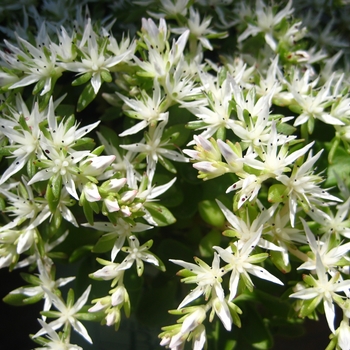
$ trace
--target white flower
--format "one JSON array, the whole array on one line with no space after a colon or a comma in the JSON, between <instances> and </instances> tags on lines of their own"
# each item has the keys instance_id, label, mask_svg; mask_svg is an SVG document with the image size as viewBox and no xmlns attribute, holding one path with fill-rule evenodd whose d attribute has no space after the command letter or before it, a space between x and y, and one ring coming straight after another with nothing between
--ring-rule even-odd
<instances>
[{"instance_id":1,"label":"white flower","mask_svg":"<svg viewBox=\"0 0 350 350\"><path fill-rule=\"evenodd\" d=\"M293 1L289 0L285 8L280 11L276 14L273 13L272 5L266 6L262 0L257 0L255 9L256 21L256 25L248 23L248 27L238 38L238 43L244 40L251 35L254 36L261 32L265 34L266 43L270 46L272 50L276 50L277 46L276 42L273 36L274 27L282 21L282 19L293 13L294 9L292 9L292 2Z\"/></svg>"},{"instance_id":2,"label":"white flower","mask_svg":"<svg viewBox=\"0 0 350 350\"><path fill-rule=\"evenodd\" d=\"M14 149L11 157L15 158L9 167L3 173L0 180L0 184L2 184L12 176L22 169L31 158L37 153L40 158L41 152L39 141L41 133L39 125L42 120L42 113L40 113L38 103L35 103L32 111L30 115L24 103L19 105L22 110L18 111L19 115L23 111L30 124L27 129L22 128L19 123L20 122L10 120L2 119L0 121L1 128L0 129L3 134L8 138L11 143L11 148Z\"/></svg>"},{"instance_id":3,"label":"white flower","mask_svg":"<svg viewBox=\"0 0 350 350\"><path fill-rule=\"evenodd\" d=\"M334 214L330 209L327 213L316 208L313 208L314 210L308 212L308 215L321 225L319 230L324 233L331 233L337 235L337 236L341 235L347 238L350 238L350 220L348 219L348 215L350 207L350 197L344 203L337 205L338 211Z\"/></svg>"},{"instance_id":4,"label":"white flower","mask_svg":"<svg viewBox=\"0 0 350 350\"><path fill-rule=\"evenodd\" d=\"M196 257L194 258L197 264L190 263L180 260L168 259L172 262L183 267L187 270L191 272L191 275L182 279L182 282L187 283L196 283L197 287L190 292L179 305L177 309L181 309L184 306L203 295L207 301L212 293L216 296L221 300L225 299L224 298L224 291L221 284L222 280L222 277L225 273L224 269L220 268L220 260L218 255L215 252L214 255L212 266L207 265L204 261Z\"/></svg>"},{"instance_id":5,"label":"white flower","mask_svg":"<svg viewBox=\"0 0 350 350\"><path fill-rule=\"evenodd\" d=\"M254 285L248 273L277 284L284 285L281 281L259 265L254 265L266 259L267 255L266 253L251 255L251 254L260 238L260 233L258 233L242 245L239 250L235 244L226 249L216 246L213 247L218 253L222 260L223 260L229 264L223 268L225 272L232 270L229 283L230 294L229 299L230 302L236 295L237 293L238 281L242 278L249 289Z\"/></svg>"},{"instance_id":6,"label":"white flower","mask_svg":"<svg viewBox=\"0 0 350 350\"><path fill-rule=\"evenodd\" d=\"M211 50L214 50L208 39L208 35L209 36L217 34L214 30L209 28L211 21L211 17L208 17L201 22L200 19L200 15L198 11L196 11L191 5L190 10L190 15L187 23L187 27L172 28L171 31L177 34L183 34L188 28L190 31L190 48L195 52L196 47L197 43L197 39L201 43L204 48Z\"/></svg>"},{"instance_id":7,"label":"white flower","mask_svg":"<svg viewBox=\"0 0 350 350\"><path fill-rule=\"evenodd\" d=\"M164 128L168 121L168 111L165 115L164 120L159 123L156 128L149 133L145 133L145 142L141 142L129 145L121 145L120 147L130 151L136 152L143 153L147 156L147 173L151 182L154 175L157 162L159 161L164 163L163 159L166 158L174 161L183 162L187 162L190 160L181 154L175 151L168 148L172 146L168 140L162 141L162 137Z\"/></svg>"},{"instance_id":8,"label":"white flower","mask_svg":"<svg viewBox=\"0 0 350 350\"><path fill-rule=\"evenodd\" d=\"M294 123L294 127L295 126L301 125L309 121L310 118L314 119L318 119L328 124L335 125L345 125L342 121L329 113L325 109L330 101L333 97L330 91L331 84L333 80L334 73L320 89L315 96L312 93L312 91L306 94L302 94L298 91L291 85L291 91L296 101L302 110L301 114L297 117Z\"/></svg>"},{"instance_id":9,"label":"white flower","mask_svg":"<svg viewBox=\"0 0 350 350\"><path fill-rule=\"evenodd\" d=\"M162 106L163 98L161 95L161 90L159 82L155 79L153 83L153 93L151 98L145 91L141 91L141 99L131 99L122 95L117 92L116 93L124 102L132 110L127 110L125 111L128 116L141 120L138 124L128 129L123 131L119 136L125 136L129 135L134 134L145 128L152 123L152 124L157 121L161 121L167 119L168 112L165 113Z\"/></svg>"},{"instance_id":10,"label":"white flower","mask_svg":"<svg viewBox=\"0 0 350 350\"><path fill-rule=\"evenodd\" d=\"M152 16L160 19L164 17L165 13L166 14L168 19L169 18L175 17L179 15L186 16L189 0L161 0L160 3L160 8L161 12L160 13L156 13L149 11L147 12ZM144 1L137 2L135 1L136 4L144 5Z\"/></svg>"},{"instance_id":11,"label":"white flower","mask_svg":"<svg viewBox=\"0 0 350 350\"><path fill-rule=\"evenodd\" d=\"M74 305L67 305L55 294L48 290L45 290L46 294L50 297L53 304L57 309L57 319L53 321L48 324L53 330L56 330L63 326L67 326L69 324L82 336L90 343L93 343L86 329L82 323L77 319L79 311L86 303L91 289L91 284L76 302ZM41 330L36 333L33 337L37 337L44 334L48 333L48 329L43 327Z\"/></svg>"},{"instance_id":12,"label":"white flower","mask_svg":"<svg viewBox=\"0 0 350 350\"><path fill-rule=\"evenodd\" d=\"M252 157L244 157L244 163L251 167L255 169L261 170L263 174L272 177L276 177L282 174L283 172L290 171L289 165L290 165L296 160L303 155L313 146L313 142L294 152L288 155L288 144L282 147L278 150L280 139L285 139L284 135L278 135L275 122L273 122L271 127L271 131L269 139L267 143L266 151L263 152L261 156L262 160L255 159Z\"/></svg>"},{"instance_id":13,"label":"white flower","mask_svg":"<svg viewBox=\"0 0 350 350\"><path fill-rule=\"evenodd\" d=\"M212 90L206 95L208 107L203 105L196 105L192 106L190 103L184 106L199 119L205 124L196 128L197 130L206 129L201 135L201 136L207 139L214 134L220 128L225 128L234 130L235 124L231 118L233 90L236 84L231 76L227 76L220 86L218 86ZM214 85L211 81L203 77L210 85L204 88L209 88ZM199 122L190 122L189 125L194 124ZM187 144L190 145L194 143L194 140ZM218 81L216 85L219 85Z\"/></svg>"},{"instance_id":14,"label":"white flower","mask_svg":"<svg viewBox=\"0 0 350 350\"><path fill-rule=\"evenodd\" d=\"M135 225L131 225L122 218L118 218L116 226L109 222L96 222L92 225L88 224L82 224L82 226L93 228L100 231L105 232L104 238L110 238L111 240L115 240L111 254L111 260L114 261L118 253L124 244L125 240L126 239L132 236L132 233L142 232L152 228L152 226L145 224L137 222Z\"/></svg>"},{"instance_id":15,"label":"white flower","mask_svg":"<svg viewBox=\"0 0 350 350\"><path fill-rule=\"evenodd\" d=\"M79 151L68 154L66 154L60 150L59 153L56 149L47 144L46 146L43 142L45 153L49 159L41 160L36 163L45 168L37 172L27 184L30 185L39 181L44 181L49 179L54 176L61 177L63 185L67 189L68 193L76 199L79 199L78 195L76 191L75 181L75 177L77 173L77 168L76 164L84 158L91 152L87 151Z\"/></svg>"},{"instance_id":16,"label":"white flower","mask_svg":"<svg viewBox=\"0 0 350 350\"><path fill-rule=\"evenodd\" d=\"M43 307L43 311L47 311L51 309L52 301L50 295L45 292L48 291L53 292L60 287L65 285L75 279L75 277L60 278L56 280L53 280L52 277L51 265L44 265L41 259L37 259L37 264L39 272L38 276L36 279L37 285L32 286L28 287L21 287L14 290L9 293L12 294L22 294L26 296L31 297L41 295L45 301Z\"/></svg>"},{"instance_id":17,"label":"white flower","mask_svg":"<svg viewBox=\"0 0 350 350\"><path fill-rule=\"evenodd\" d=\"M154 240L150 240L140 246L138 239L134 236L128 237L130 247L122 247L122 251L129 254L118 267L121 270L125 270L130 268L136 260L137 272L138 276L142 275L144 268L143 261L153 264L159 267L160 265L158 260L153 254L148 251L152 246Z\"/></svg>"},{"instance_id":18,"label":"white flower","mask_svg":"<svg viewBox=\"0 0 350 350\"><path fill-rule=\"evenodd\" d=\"M264 210L261 214L256 217L251 224L249 218L244 220L237 216L223 205L219 200L215 200L228 221L232 226L227 229L233 229L237 238L240 239L236 243L238 249L241 249L245 243L253 237L260 236L260 237L257 243L258 246L264 249L275 250L281 250L281 248L270 242L262 238L261 235L265 224L273 215L278 205L278 204L272 205L268 210Z\"/></svg>"},{"instance_id":19,"label":"white flower","mask_svg":"<svg viewBox=\"0 0 350 350\"><path fill-rule=\"evenodd\" d=\"M338 336L338 344L337 344L340 348L342 350L348 350L350 347L350 332L349 321L346 317L346 319L342 320L339 327L336 331L336 333Z\"/></svg>"},{"instance_id":20,"label":"white flower","mask_svg":"<svg viewBox=\"0 0 350 350\"><path fill-rule=\"evenodd\" d=\"M55 115L54 110L55 106L54 105L53 99L51 96L49 103L48 109L47 111L48 129L50 137L44 139L46 143L48 143L58 151L63 149L69 152L75 152L72 148L75 142L79 140L88 133L99 125L100 121L98 121L92 124L79 128L77 127L79 126L76 122L72 125L72 121L68 119L61 121L58 125L57 120L58 119Z\"/></svg>"},{"instance_id":21,"label":"white flower","mask_svg":"<svg viewBox=\"0 0 350 350\"><path fill-rule=\"evenodd\" d=\"M332 248L331 243L331 233L327 233L322 236L320 241L316 241L316 240L314 235L303 218L300 218L303 224L304 230L306 234L308 241L309 245L314 256L299 266L297 270L302 269L315 270L317 262L316 261L316 256L320 258L323 266L329 272L336 273L336 269L341 258L345 256L350 249L350 242L343 244L339 244Z\"/></svg>"},{"instance_id":22,"label":"white flower","mask_svg":"<svg viewBox=\"0 0 350 350\"><path fill-rule=\"evenodd\" d=\"M81 347L73 344L68 343L67 340L61 339L60 337L51 326L40 319L38 319L38 321L43 329L45 330L50 341L45 343L45 347L35 348L35 350L83 350Z\"/></svg>"},{"instance_id":23,"label":"white flower","mask_svg":"<svg viewBox=\"0 0 350 350\"><path fill-rule=\"evenodd\" d=\"M339 272L335 273L332 278L328 281L328 274L325 269L323 265L322 260L318 252L316 252L316 272L318 277L317 281L312 275L308 276L312 279L312 287L304 288L290 295L291 298L297 298L305 300L315 299L315 305L319 304L323 299L323 303L326 317L330 330L334 333L335 331L334 327L335 311L333 301L333 299L337 292L341 292L350 289L350 280L339 280L340 276Z\"/></svg>"},{"instance_id":24,"label":"white flower","mask_svg":"<svg viewBox=\"0 0 350 350\"><path fill-rule=\"evenodd\" d=\"M291 225L294 227L295 215L296 215L298 202L301 202L303 206L310 208L312 204L323 205L322 199L334 201L342 201L334 196L329 194L326 190L320 189L319 184L323 179L318 175L314 175L311 169L322 153L322 150L312 157L312 151L309 152L307 160L299 167L294 167L294 168L290 177L283 174L278 176L276 179L286 186L286 194L288 198Z\"/></svg>"},{"instance_id":25,"label":"white flower","mask_svg":"<svg viewBox=\"0 0 350 350\"><path fill-rule=\"evenodd\" d=\"M83 37L79 45L79 49L81 50L83 56L82 57L81 62L63 62L59 65L67 70L75 72L79 74L90 73L92 74L91 81L95 94L97 94L102 84L102 76L103 72L109 72L110 69L119 63L132 52L132 48L130 48L125 52L117 56L113 55L109 55L105 53L105 45L100 47L94 31L91 24L91 19L89 18L84 31Z\"/></svg>"},{"instance_id":26,"label":"white flower","mask_svg":"<svg viewBox=\"0 0 350 350\"><path fill-rule=\"evenodd\" d=\"M27 86L40 81L44 79L44 86L40 95L43 95L49 92L52 88L52 79L60 76L64 69L56 64L56 52L52 50L50 51L46 50L46 46L44 42L40 43L37 48L27 41L17 36L19 47L14 46L5 40L5 43L10 53L5 53L0 50L0 57L12 67L25 73L17 82L10 86L10 89ZM48 37L46 41L50 41Z\"/></svg>"}]
</instances>

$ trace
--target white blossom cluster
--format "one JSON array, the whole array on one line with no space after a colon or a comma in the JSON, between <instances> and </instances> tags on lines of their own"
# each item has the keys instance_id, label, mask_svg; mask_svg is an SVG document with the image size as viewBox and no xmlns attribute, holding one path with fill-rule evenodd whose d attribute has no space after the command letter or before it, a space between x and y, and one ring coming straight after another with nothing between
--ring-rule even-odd
<instances>
[{"instance_id":1,"label":"white blossom cluster","mask_svg":"<svg viewBox=\"0 0 350 350\"><path fill-rule=\"evenodd\" d=\"M36 275L25 274L28 285L13 290L4 300L10 302L21 295L23 305L44 299L39 331L31 337L44 349L82 349L70 340L72 328L88 342L93 341L81 321L97 321L117 329L123 318L121 311L129 318L133 307L127 280L135 268L137 277L152 275L145 263L149 263L164 273L166 264L152 250L162 237L161 228L175 223L176 218L161 201L167 191L180 198L176 188L184 187L193 166L204 189L219 178L229 184L205 210L197 203L200 218L218 234L201 258L194 256L195 264L167 255L167 260L182 267L178 273L183 283L196 285L170 313L180 316L176 324L161 328L160 344L173 350L181 350L189 340L194 350L208 348L207 329L218 318L227 331L241 327L242 300L253 298L262 281L274 282L277 294L287 293L294 316L315 318L319 311L324 312L331 334L328 349L350 349L350 304L349 253L350 247L349 184L342 179L350 151L350 108L348 62L345 39L333 30L335 23L331 22L319 33L322 12L314 19L312 6L303 11L305 2L289 1L270 5L262 1L162 0L136 1L131 4L145 10L134 35L118 33L112 29L116 21L112 15L96 21L88 9L67 0L64 15L58 1L44 1L42 12L51 17L51 23L30 3L17 6L5 1L0 11L23 11L23 22L14 28L0 27L7 37L0 51L0 154L1 158L0 203L3 215L0 231L0 267L12 270L29 266L38 270ZM73 289L63 298L60 288L76 278L56 278L54 260L66 256L55 249L78 229L81 235L93 232L97 237L92 245L81 244L69 257L72 261L85 254L98 254L97 261L104 266L88 276L95 280L111 281L109 293L94 299L89 306L90 284L75 303ZM237 36L234 50L215 53L233 33ZM116 1L108 5L111 11L122 11L128 2ZM287 275L292 272L300 279L290 282ZM193 256L204 252L200 241ZM99 117L100 109L111 111Z\"/></svg>"}]
</instances>

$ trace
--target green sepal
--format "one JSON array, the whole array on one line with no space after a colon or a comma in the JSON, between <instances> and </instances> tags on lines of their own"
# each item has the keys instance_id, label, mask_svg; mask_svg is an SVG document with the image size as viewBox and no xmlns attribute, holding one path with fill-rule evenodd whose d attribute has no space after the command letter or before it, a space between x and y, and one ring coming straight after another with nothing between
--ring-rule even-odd
<instances>
[{"instance_id":1,"label":"green sepal","mask_svg":"<svg viewBox=\"0 0 350 350\"><path fill-rule=\"evenodd\" d=\"M268 192L268 201L271 203L277 203L284 202L286 198L286 186L282 184L275 184L271 186L270 185Z\"/></svg>"},{"instance_id":2,"label":"green sepal","mask_svg":"<svg viewBox=\"0 0 350 350\"><path fill-rule=\"evenodd\" d=\"M223 213L218 205L215 200L204 200L198 203L198 210L201 217L205 222L212 226L219 228L223 227L225 222L225 217Z\"/></svg>"},{"instance_id":3,"label":"green sepal","mask_svg":"<svg viewBox=\"0 0 350 350\"><path fill-rule=\"evenodd\" d=\"M158 256L153 253L149 251L147 251L147 253L155 257L157 260L159 264L158 266L153 264L151 265L153 265L157 268L163 272L167 271L166 270L166 268L163 262ZM153 242L151 239L152 243L153 245Z\"/></svg>"},{"instance_id":4,"label":"green sepal","mask_svg":"<svg viewBox=\"0 0 350 350\"><path fill-rule=\"evenodd\" d=\"M77 111L80 112L86 108L95 98L96 97L96 93L95 93L92 85L90 84L92 83L88 83L85 87L83 91L79 97L77 105Z\"/></svg>"},{"instance_id":5,"label":"green sepal","mask_svg":"<svg viewBox=\"0 0 350 350\"><path fill-rule=\"evenodd\" d=\"M302 115L302 110L303 110L301 106L298 104L291 104L288 106L291 111L300 115L301 113Z\"/></svg>"},{"instance_id":6,"label":"green sepal","mask_svg":"<svg viewBox=\"0 0 350 350\"><path fill-rule=\"evenodd\" d=\"M104 147L106 146L102 145L100 146L99 146L92 151L91 154L93 154L97 156L100 156L104 150L106 148Z\"/></svg>"},{"instance_id":7,"label":"green sepal","mask_svg":"<svg viewBox=\"0 0 350 350\"><path fill-rule=\"evenodd\" d=\"M61 226L62 220L62 216L60 211L59 210L55 210L55 211L51 220L51 224L53 224L53 226L56 230L57 229Z\"/></svg>"},{"instance_id":8,"label":"green sepal","mask_svg":"<svg viewBox=\"0 0 350 350\"><path fill-rule=\"evenodd\" d=\"M42 283L40 279L36 276L31 274L26 273L22 272L24 273L20 273L21 278L31 286L34 285L40 285Z\"/></svg>"},{"instance_id":9,"label":"green sepal","mask_svg":"<svg viewBox=\"0 0 350 350\"><path fill-rule=\"evenodd\" d=\"M91 72L90 72L88 72L81 75L76 79L72 82L72 86L78 86L86 83L91 80L92 74Z\"/></svg>"},{"instance_id":10,"label":"green sepal","mask_svg":"<svg viewBox=\"0 0 350 350\"><path fill-rule=\"evenodd\" d=\"M18 190L21 197L27 199L29 197L28 194L27 190L23 183L19 181L17 189Z\"/></svg>"},{"instance_id":11,"label":"green sepal","mask_svg":"<svg viewBox=\"0 0 350 350\"><path fill-rule=\"evenodd\" d=\"M216 139L225 140L226 138L226 129L225 127L221 127L217 130L216 135Z\"/></svg>"},{"instance_id":12,"label":"green sepal","mask_svg":"<svg viewBox=\"0 0 350 350\"><path fill-rule=\"evenodd\" d=\"M167 170L172 173L176 174L177 172L176 168L175 167L170 160L161 156L159 156L158 159L160 164Z\"/></svg>"},{"instance_id":13,"label":"green sepal","mask_svg":"<svg viewBox=\"0 0 350 350\"><path fill-rule=\"evenodd\" d=\"M321 299L317 297L309 300L304 300L302 301L302 305L299 311L299 316L303 318L307 316L311 316L312 312L313 313L320 302L321 300Z\"/></svg>"},{"instance_id":14,"label":"green sepal","mask_svg":"<svg viewBox=\"0 0 350 350\"><path fill-rule=\"evenodd\" d=\"M27 304L23 301L28 297L22 294L13 294L9 293L2 299L5 303L14 306L23 306Z\"/></svg>"},{"instance_id":15,"label":"green sepal","mask_svg":"<svg viewBox=\"0 0 350 350\"><path fill-rule=\"evenodd\" d=\"M257 264L262 262L268 258L269 254L267 253L258 253L260 254L251 255L250 258L249 262L253 264Z\"/></svg>"},{"instance_id":16,"label":"green sepal","mask_svg":"<svg viewBox=\"0 0 350 350\"><path fill-rule=\"evenodd\" d=\"M307 126L308 132L310 135L313 133L315 125L315 118L311 117L310 117L307 122Z\"/></svg>"},{"instance_id":17,"label":"green sepal","mask_svg":"<svg viewBox=\"0 0 350 350\"><path fill-rule=\"evenodd\" d=\"M184 277L185 280L186 278L195 276L195 273L192 272L186 269L182 269L180 270L175 274L181 277ZM182 279L181 281L183 281Z\"/></svg>"},{"instance_id":18,"label":"green sepal","mask_svg":"<svg viewBox=\"0 0 350 350\"><path fill-rule=\"evenodd\" d=\"M303 277L303 281L308 285L311 287L316 287L317 285L317 284L314 278L310 275L308 275L304 274Z\"/></svg>"},{"instance_id":19,"label":"green sepal","mask_svg":"<svg viewBox=\"0 0 350 350\"><path fill-rule=\"evenodd\" d=\"M89 224L92 225L94 224L94 220L93 211L92 207L91 207L89 202L85 199L85 195L84 192L83 192L80 197L79 201L79 205L83 207L84 214Z\"/></svg>"},{"instance_id":20,"label":"green sepal","mask_svg":"<svg viewBox=\"0 0 350 350\"><path fill-rule=\"evenodd\" d=\"M31 131L26 121L26 120L23 115L20 115L19 122L19 123L23 129L29 132L31 132Z\"/></svg>"},{"instance_id":21,"label":"green sepal","mask_svg":"<svg viewBox=\"0 0 350 350\"><path fill-rule=\"evenodd\" d=\"M42 132L46 139L51 140L52 138L51 133L49 131L48 126L46 121L44 121L40 123L39 126L40 131Z\"/></svg>"},{"instance_id":22,"label":"green sepal","mask_svg":"<svg viewBox=\"0 0 350 350\"><path fill-rule=\"evenodd\" d=\"M51 186L50 181L51 183L51 178L46 188L46 199L47 199L50 211L53 213L55 212L60 201L60 198L55 196L53 192L53 186Z\"/></svg>"},{"instance_id":23,"label":"green sepal","mask_svg":"<svg viewBox=\"0 0 350 350\"><path fill-rule=\"evenodd\" d=\"M270 256L271 260L276 267L283 273L289 273L291 270L291 266L289 262L287 266L284 262L284 261L282 253L278 251L270 251Z\"/></svg>"},{"instance_id":24,"label":"green sepal","mask_svg":"<svg viewBox=\"0 0 350 350\"><path fill-rule=\"evenodd\" d=\"M32 93L33 95L37 95L40 91L42 91L44 87L46 82L46 78L43 78L39 80L34 87Z\"/></svg>"},{"instance_id":25,"label":"green sepal","mask_svg":"<svg viewBox=\"0 0 350 350\"><path fill-rule=\"evenodd\" d=\"M233 324L237 326L239 328L241 328L241 321L239 315L243 313L241 309L235 304L231 302L226 303L228 304L230 312L232 319Z\"/></svg>"},{"instance_id":26,"label":"green sepal","mask_svg":"<svg viewBox=\"0 0 350 350\"><path fill-rule=\"evenodd\" d=\"M207 234L203 237L199 243L199 249L201 256L206 257L212 257L214 254L213 246L219 246L221 241L221 235L220 231L213 229Z\"/></svg>"},{"instance_id":27,"label":"green sepal","mask_svg":"<svg viewBox=\"0 0 350 350\"><path fill-rule=\"evenodd\" d=\"M52 189L52 193L54 196L54 197L59 199L61 195L62 185L62 176L58 173L56 174L50 178L49 183L49 185Z\"/></svg>"},{"instance_id":28,"label":"green sepal","mask_svg":"<svg viewBox=\"0 0 350 350\"><path fill-rule=\"evenodd\" d=\"M205 122L201 121L191 121L185 126L189 129L198 129L206 126L207 124Z\"/></svg>"},{"instance_id":29,"label":"green sepal","mask_svg":"<svg viewBox=\"0 0 350 350\"><path fill-rule=\"evenodd\" d=\"M0 211L4 211L6 207L6 203L4 199L5 198L0 197Z\"/></svg>"},{"instance_id":30,"label":"green sepal","mask_svg":"<svg viewBox=\"0 0 350 350\"><path fill-rule=\"evenodd\" d=\"M67 299L66 304L68 308L73 306L74 304L75 298L75 294L73 289L71 288L70 288L67 294Z\"/></svg>"},{"instance_id":31,"label":"green sepal","mask_svg":"<svg viewBox=\"0 0 350 350\"><path fill-rule=\"evenodd\" d=\"M222 235L229 237L239 237L240 234L237 231L229 229L230 230L226 230L222 232Z\"/></svg>"},{"instance_id":32,"label":"green sepal","mask_svg":"<svg viewBox=\"0 0 350 350\"><path fill-rule=\"evenodd\" d=\"M153 219L157 224L159 226L167 226L172 224L176 222L176 220L172 213L165 207L161 205L154 202L146 202L145 204L144 202L144 207L148 210L151 215Z\"/></svg>"},{"instance_id":33,"label":"green sepal","mask_svg":"<svg viewBox=\"0 0 350 350\"><path fill-rule=\"evenodd\" d=\"M76 314L76 318L83 321L101 322L104 318L106 315L104 311L100 311L98 312L83 312L85 313L80 312ZM89 308L92 307L87 305L88 309ZM84 305L83 310L85 307Z\"/></svg>"},{"instance_id":34,"label":"green sepal","mask_svg":"<svg viewBox=\"0 0 350 350\"><path fill-rule=\"evenodd\" d=\"M34 155L28 159L26 167L27 171L27 174L29 178L31 178L35 175L36 171L36 168L33 162L35 159L35 155ZM25 198L27 198L26 196Z\"/></svg>"},{"instance_id":35,"label":"green sepal","mask_svg":"<svg viewBox=\"0 0 350 350\"><path fill-rule=\"evenodd\" d=\"M64 119L64 121L65 131L67 132L73 127L74 127L75 122L76 120L74 114L72 114L70 115Z\"/></svg>"},{"instance_id":36,"label":"green sepal","mask_svg":"<svg viewBox=\"0 0 350 350\"><path fill-rule=\"evenodd\" d=\"M13 153L17 148L18 147L4 146L2 147L0 147L0 154L1 158L3 156L8 157L6 156L11 156Z\"/></svg>"},{"instance_id":37,"label":"green sepal","mask_svg":"<svg viewBox=\"0 0 350 350\"><path fill-rule=\"evenodd\" d=\"M103 71L105 70L101 71L101 77L103 81L108 83L112 82L113 79L111 75L108 71Z\"/></svg>"},{"instance_id":38,"label":"green sepal","mask_svg":"<svg viewBox=\"0 0 350 350\"><path fill-rule=\"evenodd\" d=\"M39 293L39 294L29 297L27 297L24 299L23 300L24 305L27 305L34 304L41 301L43 298L43 293Z\"/></svg>"}]
</instances>

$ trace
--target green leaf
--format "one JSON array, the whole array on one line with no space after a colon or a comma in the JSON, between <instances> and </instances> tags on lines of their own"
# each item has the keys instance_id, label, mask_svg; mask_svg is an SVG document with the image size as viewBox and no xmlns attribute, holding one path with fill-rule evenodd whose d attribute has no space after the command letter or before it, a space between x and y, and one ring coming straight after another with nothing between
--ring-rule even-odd
<instances>
[{"instance_id":1,"label":"green leaf","mask_svg":"<svg viewBox=\"0 0 350 350\"><path fill-rule=\"evenodd\" d=\"M247 304L246 305L246 310L244 314L245 316L242 320L242 332L247 343L251 345L255 349L266 350L271 348L273 343L271 335L263 320L255 308Z\"/></svg>"},{"instance_id":2,"label":"green leaf","mask_svg":"<svg viewBox=\"0 0 350 350\"><path fill-rule=\"evenodd\" d=\"M282 134L287 135L293 135L294 133L297 129L291 125L286 123L281 123L277 125L277 131Z\"/></svg>"},{"instance_id":3,"label":"green leaf","mask_svg":"<svg viewBox=\"0 0 350 350\"><path fill-rule=\"evenodd\" d=\"M97 253L103 253L111 250L117 238L115 234L106 234L101 237L100 238L93 248L92 251L92 252Z\"/></svg>"},{"instance_id":4,"label":"green leaf","mask_svg":"<svg viewBox=\"0 0 350 350\"><path fill-rule=\"evenodd\" d=\"M93 248L93 246L91 245L84 245L74 250L70 257L69 258L69 263L73 263L77 261L87 255L90 254Z\"/></svg>"},{"instance_id":5,"label":"green leaf","mask_svg":"<svg viewBox=\"0 0 350 350\"><path fill-rule=\"evenodd\" d=\"M336 176L336 175L342 179L347 179L350 175L350 168L349 155L343 147L338 146L333 153L332 158L332 163L328 165L327 170L327 179L325 183L325 187L335 186L338 182ZM331 143L327 143L326 145L327 149L331 147Z\"/></svg>"},{"instance_id":6,"label":"green leaf","mask_svg":"<svg viewBox=\"0 0 350 350\"><path fill-rule=\"evenodd\" d=\"M173 141L176 146L181 146L187 142L190 135L191 134L188 128L187 128L182 124L178 124L171 126L166 129L163 134L163 139L167 139L170 138L172 143ZM176 135L173 138L172 135Z\"/></svg>"},{"instance_id":7,"label":"green leaf","mask_svg":"<svg viewBox=\"0 0 350 350\"><path fill-rule=\"evenodd\" d=\"M221 232L217 230L213 229L207 234L202 238L199 244L199 248L201 256L206 257L212 257L214 252L212 247L215 246L219 246L221 241Z\"/></svg>"},{"instance_id":8,"label":"green leaf","mask_svg":"<svg viewBox=\"0 0 350 350\"><path fill-rule=\"evenodd\" d=\"M83 110L95 99L96 95L92 86L91 83L88 83L85 87L83 91L79 97L77 107L77 111L80 112Z\"/></svg>"},{"instance_id":9,"label":"green leaf","mask_svg":"<svg viewBox=\"0 0 350 350\"><path fill-rule=\"evenodd\" d=\"M205 222L212 226L220 228L224 225L225 221L225 217L215 200L204 200L198 203L198 210L201 217Z\"/></svg>"},{"instance_id":10,"label":"green leaf","mask_svg":"<svg viewBox=\"0 0 350 350\"><path fill-rule=\"evenodd\" d=\"M154 202L147 202L143 204L146 209L147 209L158 226L167 226L172 224L176 222L175 218L169 210L165 207L161 205Z\"/></svg>"}]
</instances>

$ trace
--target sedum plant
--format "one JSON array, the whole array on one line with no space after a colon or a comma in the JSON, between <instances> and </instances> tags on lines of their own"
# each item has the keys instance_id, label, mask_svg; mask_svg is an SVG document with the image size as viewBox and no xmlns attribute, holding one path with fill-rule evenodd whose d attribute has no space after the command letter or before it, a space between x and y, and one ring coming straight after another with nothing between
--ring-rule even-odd
<instances>
[{"instance_id":1,"label":"sedum plant","mask_svg":"<svg viewBox=\"0 0 350 350\"><path fill-rule=\"evenodd\" d=\"M0 239L0 267L8 270L21 269L24 283L4 297L4 302L14 305L42 304L36 333L30 335L37 349L82 349L95 341L85 326L90 320L117 329L130 319L159 331L159 348L182 349L272 349L277 324L287 336L302 332L303 319L326 319L330 333L327 349L350 349L350 258L349 184L350 122L348 24L346 16L349 6L346 1L324 2L315 7L312 1L291 1L268 3L263 1L167 0L131 1L30 1L3 1L0 6L0 29L3 39L0 55L0 153L1 159L0 196L1 216ZM70 266L80 266L74 277L63 277ZM74 345L73 333L81 335ZM116 332L114 347L118 345Z\"/></svg>"}]
</instances>

